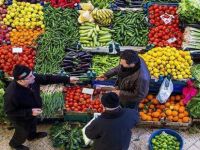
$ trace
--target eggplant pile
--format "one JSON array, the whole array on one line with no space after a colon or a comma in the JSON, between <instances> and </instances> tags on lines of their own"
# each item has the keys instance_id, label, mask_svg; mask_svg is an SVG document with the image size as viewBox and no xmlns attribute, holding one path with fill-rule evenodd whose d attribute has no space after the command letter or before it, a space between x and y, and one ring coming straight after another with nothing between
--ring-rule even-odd
<instances>
[{"instance_id":1,"label":"eggplant pile","mask_svg":"<svg viewBox=\"0 0 200 150\"><path fill-rule=\"evenodd\" d=\"M79 76L85 73L90 69L92 60L92 55L87 52L83 51L71 51L69 52L68 52L65 56L61 65L61 66L64 70L66 72L73 76Z\"/></svg>"}]
</instances>

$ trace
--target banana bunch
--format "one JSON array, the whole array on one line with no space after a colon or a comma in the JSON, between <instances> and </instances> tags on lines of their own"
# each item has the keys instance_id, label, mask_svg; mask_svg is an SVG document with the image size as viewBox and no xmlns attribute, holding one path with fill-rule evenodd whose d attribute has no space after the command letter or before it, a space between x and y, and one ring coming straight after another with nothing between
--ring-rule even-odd
<instances>
[{"instance_id":1,"label":"banana bunch","mask_svg":"<svg viewBox=\"0 0 200 150\"><path fill-rule=\"evenodd\" d=\"M111 35L112 30L109 29L104 27L99 27L97 24L93 23L85 23L81 25L79 29L80 37L80 43L85 47L93 47L104 46L108 45L108 43L112 41L112 33Z\"/></svg>"},{"instance_id":2,"label":"banana bunch","mask_svg":"<svg viewBox=\"0 0 200 150\"><path fill-rule=\"evenodd\" d=\"M99 9L95 8L92 12L92 15L96 22L100 24L101 25L105 26L109 26L111 24L113 17L113 11L109 9Z\"/></svg>"}]
</instances>

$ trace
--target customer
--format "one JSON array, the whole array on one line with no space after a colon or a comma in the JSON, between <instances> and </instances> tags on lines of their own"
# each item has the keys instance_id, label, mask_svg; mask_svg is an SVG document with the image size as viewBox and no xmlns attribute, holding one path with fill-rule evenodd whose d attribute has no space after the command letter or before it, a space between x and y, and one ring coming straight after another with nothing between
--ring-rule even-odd
<instances>
[{"instance_id":1,"label":"customer","mask_svg":"<svg viewBox=\"0 0 200 150\"><path fill-rule=\"evenodd\" d=\"M5 92L4 99L5 97L5 103L4 108L8 118L14 126L15 130L14 134L9 144L11 147L17 150L29 150L29 148L23 145L22 145L25 141L26 139L31 140L42 138L47 136L47 132L36 132L37 119L38 118L36 117L42 113L42 100L40 96L40 85L54 84L59 83L65 83L76 82L77 78L70 77L72 78L70 78L66 76L49 75L45 75L33 74L33 73L28 67L21 65L16 65L14 68L13 73L14 81L11 82Z\"/></svg>"},{"instance_id":2,"label":"customer","mask_svg":"<svg viewBox=\"0 0 200 150\"><path fill-rule=\"evenodd\" d=\"M136 110L132 109L125 108L121 108L119 104L119 99L116 93L110 92L102 96L101 101L105 109L105 112L104 112L89 125L86 129L85 133L88 138L94 140L94 149L97 150L128 150L132 132L131 133L131 129L137 124L139 117L138 118L138 113Z\"/></svg>"},{"instance_id":3,"label":"customer","mask_svg":"<svg viewBox=\"0 0 200 150\"><path fill-rule=\"evenodd\" d=\"M126 50L120 53L120 65L110 70L103 75L97 78L97 80L105 80L110 78L116 75L117 76L117 80L115 86L117 87L116 90L113 90L119 97L121 105L124 107L133 108L137 109L140 101L145 98L148 93L149 89L150 78L150 74L146 64L145 63L143 59L138 56L137 52L136 52L132 50Z\"/></svg>"}]
</instances>

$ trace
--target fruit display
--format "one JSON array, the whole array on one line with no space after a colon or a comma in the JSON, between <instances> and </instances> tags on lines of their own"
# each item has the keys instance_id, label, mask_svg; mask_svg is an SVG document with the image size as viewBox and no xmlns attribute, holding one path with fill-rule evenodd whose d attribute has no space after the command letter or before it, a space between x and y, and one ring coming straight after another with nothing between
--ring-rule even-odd
<instances>
[{"instance_id":1,"label":"fruit display","mask_svg":"<svg viewBox=\"0 0 200 150\"><path fill-rule=\"evenodd\" d=\"M7 25L9 25L13 27L22 26L25 28L32 29L36 28L34 27L39 27L43 29L45 28L43 21L44 19L43 7L39 4L33 4L22 2L14 2L12 5L8 6L7 11L6 17L3 20L3 22Z\"/></svg>"},{"instance_id":2,"label":"fruit display","mask_svg":"<svg viewBox=\"0 0 200 150\"><path fill-rule=\"evenodd\" d=\"M190 121L189 114L185 107L183 101L182 103L182 98L184 98L180 95L177 95L171 96L165 104L160 104L155 95L149 94L146 98L141 101L139 105L140 112L139 113L142 121L160 121L161 119L174 122L187 123Z\"/></svg>"},{"instance_id":3,"label":"fruit display","mask_svg":"<svg viewBox=\"0 0 200 150\"><path fill-rule=\"evenodd\" d=\"M180 4L179 2L178 13L179 15L181 20L190 24L199 24L200 22L200 2L197 0L181 0Z\"/></svg>"},{"instance_id":4,"label":"fruit display","mask_svg":"<svg viewBox=\"0 0 200 150\"><path fill-rule=\"evenodd\" d=\"M20 64L25 65L33 69L35 64L35 57L36 53L34 49L26 47L22 47L22 53L13 53L13 47L10 45L5 45L0 47L0 70L2 70L7 73L7 74L12 75L12 72L13 68L16 64Z\"/></svg>"},{"instance_id":5,"label":"fruit display","mask_svg":"<svg viewBox=\"0 0 200 150\"><path fill-rule=\"evenodd\" d=\"M94 57L93 55L92 62L92 67L91 69L95 72L96 72L97 75L102 75L106 72L115 67L119 65L119 58L118 56L106 55L95 55Z\"/></svg>"},{"instance_id":6,"label":"fruit display","mask_svg":"<svg viewBox=\"0 0 200 150\"><path fill-rule=\"evenodd\" d=\"M61 70L60 65L65 55L64 49L70 47L72 47L78 43L79 37L79 33L74 31L78 31L78 13L76 10L67 8L63 10L64 9L59 8L59 9L52 8L51 6L47 6L44 12L44 22L46 27L45 32L45 33L41 35L37 41L38 47L37 46L38 51L36 59L36 65L35 70L39 73L57 73Z\"/></svg>"},{"instance_id":7,"label":"fruit display","mask_svg":"<svg viewBox=\"0 0 200 150\"><path fill-rule=\"evenodd\" d=\"M87 72L91 66L92 59L92 55L84 51L74 51L76 50L72 51L66 54L61 65L61 66L65 71L66 72L73 76L74 75L79 75Z\"/></svg>"},{"instance_id":8,"label":"fruit display","mask_svg":"<svg viewBox=\"0 0 200 150\"><path fill-rule=\"evenodd\" d=\"M170 26L161 25L156 27L151 27L148 35L149 40L149 44L155 44L153 45L163 47L167 46L179 48L181 48L183 39L183 34L181 30L178 27Z\"/></svg>"},{"instance_id":9,"label":"fruit display","mask_svg":"<svg viewBox=\"0 0 200 150\"><path fill-rule=\"evenodd\" d=\"M112 33L111 35L112 30L108 28L104 27L98 27L100 26L94 23L85 23L83 24L79 27L80 39L80 43L85 47L90 47L103 46L107 46L110 41L111 43L112 39Z\"/></svg>"},{"instance_id":10,"label":"fruit display","mask_svg":"<svg viewBox=\"0 0 200 150\"><path fill-rule=\"evenodd\" d=\"M154 26L165 25L173 25L173 27L177 27L179 24L179 18L177 12L177 8L178 10L177 6L165 5L154 4L152 5L148 8L149 20L150 24Z\"/></svg>"},{"instance_id":11,"label":"fruit display","mask_svg":"<svg viewBox=\"0 0 200 150\"><path fill-rule=\"evenodd\" d=\"M67 0L50 0L50 3L52 7L57 8L61 7L62 8L69 8L73 9L79 2L80 4L80 0L69 0L71 1Z\"/></svg>"},{"instance_id":12,"label":"fruit display","mask_svg":"<svg viewBox=\"0 0 200 150\"><path fill-rule=\"evenodd\" d=\"M10 34L9 33L12 29L12 28L5 25L0 25L0 45L6 44L10 44Z\"/></svg>"},{"instance_id":13,"label":"fruit display","mask_svg":"<svg viewBox=\"0 0 200 150\"><path fill-rule=\"evenodd\" d=\"M109 9L99 9L95 8L92 12L92 15L95 21L96 22L101 25L104 26L109 26L111 24L113 17L113 11Z\"/></svg>"},{"instance_id":14,"label":"fruit display","mask_svg":"<svg viewBox=\"0 0 200 150\"><path fill-rule=\"evenodd\" d=\"M65 102L66 100L65 106L67 111L84 112L90 111L95 112L103 112L103 107L99 98L100 91L99 90L95 90L93 95L92 97L94 98L91 98L91 95L85 94L82 93L82 89L85 87L75 86L73 87L65 87L64 91L65 93Z\"/></svg>"},{"instance_id":15,"label":"fruit display","mask_svg":"<svg viewBox=\"0 0 200 150\"><path fill-rule=\"evenodd\" d=\"M192 78L190 70L193 62L190 55L190 52L181 50L176 50L178 49L170 47L166 47L160 48L162 47L156 47L147 52L147 53L140 55L145 61L147 65L152 77L158 78L160 74L161 75L166 76L169 74L171 74L173 79L178 79L178 80Z\"/></svg>"},{"instance_id":16,"label":"fruit display","mask_svg":"<svg viewBox=\"0 0 200 150\"><path fill-rule=\"evenodd\" d=\"M7 12L7 6L2 4L1 3L0 1L0 19L1 25L3 20L6 16Z\"/></svg>"},{"instance_id":17,"label":"fruit display","mask_svg":"<svg viewBox=\"0 0 200 150\"><path fill-rule=\"evenodd\" d=\"M114 14L113 26L113 30L116 32L113 32L113 37L114 41L118 43L122 46L146 46L148 42L148 37L147 39L148 32L148 28L147 23L145 19L145 15L140 11L132 12L134 11L130 11L122 12L124 11L120 11Z\"/></svg>"},{"instance_id":18,"label":"fruit display","mask_svg":"<svg viewBox=\"0 0 200 150\"><path fill-rule=\"evenodd\" d=\"M176 137L167 133L163 132L160 134L155 136L151 141L153 148L153 150L161 150L159 149L166 150L180 150L180 143Z\"/></svg>"},{"instance_id":19,"label":"fruit display","mask_svg":"<svg viewBox=\"0 0 200 150\"><path fill-rule=\"evenodd\" d=\"M200 91L196 96L192 98L187 106L187 107L189 111L191 116L195 118L200 118Z\"/></svg>"},{"instance_id":20,"label":"fruit display","mask_svg":"<svg viewBox=\"0 0 200 150\"><path fill-rule=\"evenodd\" d=\"M93 13L91 13L94 8L94 6L90 3L92 2L87 2L89 3L80 3L80 5L82 9L83 10L79 10L79 13L80 15L78 19L78 22L81 24L85 22L94 22L94 20L92 14Z\"/></svg>"},{"instance_id":21,"label":"fruit display","mask_svg":"<svg viewBox=\"0 0 200 150\"><path fill-rule=\"evenodd\" d=\"M40 28L34 29L36 30L31 29L27 29L22 27L17 27L17 28L12 30L10 33L10 37L11 45L18 46L36 46L36 41L39 36L40 35L45 32L44 31L44 30Z\"/></svg>"},{"instance_id":22,"label":"fruit display","mask_svg":"<svg viewBox=\"0 0 200 150\"><path fill-rule=\"evenodd\" d=\"M199 43L200 35L200 28L188 27L186 27L184 33L183 41L182 46L183 49L196 50L200 50L200 41Z\"/></svg>"}]
</instances>

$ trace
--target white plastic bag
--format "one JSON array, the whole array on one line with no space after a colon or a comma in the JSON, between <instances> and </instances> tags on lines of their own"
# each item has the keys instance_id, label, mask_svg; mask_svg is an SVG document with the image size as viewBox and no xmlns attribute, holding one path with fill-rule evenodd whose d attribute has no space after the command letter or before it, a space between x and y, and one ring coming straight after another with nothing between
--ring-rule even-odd
<instances>
[{"instance_id":1,"label":"white plastic bag","mask_svg":"<svg viewBox=\"0 0 200 150\"><path fill-rule=\"evenodd\" d=\"M173 85L172 80L166 77L161 85L159 92L156 98L158 99L160 103L165 103L168 99L173 91Z\"/></svg>"},{"instance_id":2,"label":"white plastic bag","mask_svg":"<svg viewBox=\"0 0 200 150\"><path fill-rule=\"evenodd\" d=\"M93 144L93 140L89 139L86 135L85 133L86 127L90 125L92 121L96 119L100 114L101 116L101 113L94 113L94 117L86 124L82 130L83 137L85 144L85 145L89 145Z\"/></svg>"}]
</instances>

